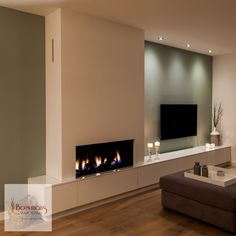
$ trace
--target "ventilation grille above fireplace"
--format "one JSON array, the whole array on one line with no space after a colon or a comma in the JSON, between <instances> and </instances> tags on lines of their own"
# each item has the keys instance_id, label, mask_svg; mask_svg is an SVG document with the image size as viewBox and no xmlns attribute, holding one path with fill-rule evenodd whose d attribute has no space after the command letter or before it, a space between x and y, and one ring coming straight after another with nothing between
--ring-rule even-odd
<instances>
[{"instance_id":1,"label":"ventilation grille above fireplace","mask_svg":"<svg viewBox=\"0 0 236 236\"><path fill-rule=\"evenodd\" d=\"M133 165L133 144L134 140L121 140L123 141L118 141L103 143L76 146L76 177L79 177L87 175L94 174L106 171L114 170Z\"/></svg>"}]
</instances>

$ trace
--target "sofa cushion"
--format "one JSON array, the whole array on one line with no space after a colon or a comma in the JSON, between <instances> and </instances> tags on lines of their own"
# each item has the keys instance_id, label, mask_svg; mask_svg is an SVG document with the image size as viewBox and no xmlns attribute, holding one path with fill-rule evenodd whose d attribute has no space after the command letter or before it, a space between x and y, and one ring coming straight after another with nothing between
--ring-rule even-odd
<instances>
[{"instance_id":1,"label":"sofa cushion","mask_svg":"<svg viewBox=\"0 0 236 236\"><path fill-rule=\"evenodd\" d=\"M236 184L231 185L226 187L222 187L215 185L210 184L184 177L184 172L182 171L177 173L161 177L160 180L160 185L162 189L169 192L174 193L189 199L197 201L201 203L205 204L232 212L236 212Z\"/></svg>"}]
</instances>

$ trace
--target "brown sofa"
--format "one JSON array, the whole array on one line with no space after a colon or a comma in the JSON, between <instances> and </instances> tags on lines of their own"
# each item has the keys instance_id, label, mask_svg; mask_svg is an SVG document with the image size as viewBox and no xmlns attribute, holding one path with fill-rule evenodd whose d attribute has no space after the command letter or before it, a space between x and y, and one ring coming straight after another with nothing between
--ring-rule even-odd
<instances>
[{"instance_id":1,"label":"brown sofa","mask_svg":"<svg viewBox=\"0 0 236 236\"><path fill-rule=\"evenodd\" d=\"M187 215L224 229L233 233L236 233L236 184L226 187L222 187L190 179L184 177L184 172L179 172L174 174L168 175L160 178L160 185L162 189L162 205L165 207Z\"/></svg>"}]
</instances>

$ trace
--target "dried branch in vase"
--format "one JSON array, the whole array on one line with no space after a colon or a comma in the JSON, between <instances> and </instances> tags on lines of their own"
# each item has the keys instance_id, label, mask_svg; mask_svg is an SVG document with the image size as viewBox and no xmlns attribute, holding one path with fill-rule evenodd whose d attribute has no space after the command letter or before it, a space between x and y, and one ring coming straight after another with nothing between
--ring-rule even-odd
<instances>
[{"instance_id":1,"label":"dried branch in vase","mask_svg":"<svg viewBox=\"0 0 236 236\"><path fill-rule=\"evenodd\" d=\"M215 102L214 104L212 117L213 121L214 128L215 126L216 128L219 123L222 117L223 113L223 109L221 103L217 103Z\"/></svg>"}]
</instances>

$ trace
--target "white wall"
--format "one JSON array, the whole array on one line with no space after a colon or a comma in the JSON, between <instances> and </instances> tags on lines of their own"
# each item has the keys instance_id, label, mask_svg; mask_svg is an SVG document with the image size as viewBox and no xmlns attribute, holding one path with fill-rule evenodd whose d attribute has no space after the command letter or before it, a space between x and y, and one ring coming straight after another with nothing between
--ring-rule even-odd
<instances>
[{"instance_id":1,"label":"white wall","mask_svg":"<svg viewBox=\"0 0 236 236\"><path fill-rule=\"evenodd\" d=\"M101 19L77 13L69 10L61 9L61 81L62 121L61 125L62 131L62 179L75 177L75 147L78 145L126 139L135 139L134 146L134 154L135 162L143 161L144 153L143 149L144 135L144 31ZM54 144L47 141L47 145Z\"/></svg>"},{"instance_id":2,"label":"white wall","mask_svg":"<svg viewBox=\"0 0 236 236\"><path fill-rule=\"evenodd\" d=\"M58 179L62 179L62 118L61 113L62 115L61 80L61 10L59 9L47 16L45 21L46 25L45 33L46 57L46 172L48 176L54 177ZM54 39L54 63L52 60L52 39Z\"/></svg>"},{"instance_id":3,"label":"white wall","mask_svg":"<svg viewBox=\"0 0 236 236\"><path fill-rule=\"evenodd\" d=\"M224 144L228 144L232 145L232 161L236 163L236 54L231 54L229 55L217 56L213 58L213 101L221 102L223 107L223 114L221 126L222 139Z\"/></svg>"}]
</instances>

